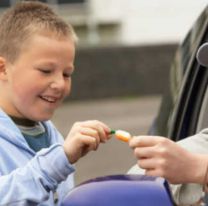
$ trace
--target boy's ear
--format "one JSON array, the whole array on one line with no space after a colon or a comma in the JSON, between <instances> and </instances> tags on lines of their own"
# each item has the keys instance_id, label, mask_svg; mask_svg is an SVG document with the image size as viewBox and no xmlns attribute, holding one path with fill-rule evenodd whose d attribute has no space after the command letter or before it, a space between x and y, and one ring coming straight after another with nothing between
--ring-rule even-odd
<instances>
[{"instance_id":1,"label":"boy's ear","mask_svg":"<svg viewBox=\"0 0 208 206\"><path fill-rule=\"evenodd\" d=\"M6 62L5 58L4 58L0 56L0 80L6 80L7 78L6 63Z\"/></svg>"}]
</instances>

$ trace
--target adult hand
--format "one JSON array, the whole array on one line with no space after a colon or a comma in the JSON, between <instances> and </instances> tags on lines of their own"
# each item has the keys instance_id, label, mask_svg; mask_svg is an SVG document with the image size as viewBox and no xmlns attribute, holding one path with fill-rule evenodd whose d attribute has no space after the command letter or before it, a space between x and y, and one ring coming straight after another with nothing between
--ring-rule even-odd
<instances>
[{"instance_id":1,"label":"adult hand","mask_svg":"<svg viewBox=\"0 0 208 206\"><path fill-rule=\"evenodd\" d=\"M197 154L191 153L184 149L174 142L167 138L158 136L138 136L132 138L129 142L129 147L133 148L135 156L138 160L138 166L146 170L146 174L152 176L159 176L163 177L173 184L184 183L203 183L208 160L208 156Z\"/></svg>"}]
</instances>

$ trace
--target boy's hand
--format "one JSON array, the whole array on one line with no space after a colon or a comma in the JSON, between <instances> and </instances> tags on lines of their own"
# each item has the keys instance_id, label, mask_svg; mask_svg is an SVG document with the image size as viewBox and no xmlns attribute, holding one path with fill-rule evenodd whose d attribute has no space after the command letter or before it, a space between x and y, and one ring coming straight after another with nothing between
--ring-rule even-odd
<instances>
[{"instance_id":1,"label":"boy's hand","mask_svg":"<svg viewBox=\"0 0 208 206\"><path fill-rule=\"evenodd\" d=\"M110 128L103 123L99 121L95 120L89 120L91 121L78 122L74 124L66 139L65 140L63 147L66 154L71 164L75 163L78 159L86 154L90 151L93 150L97 150L98 146L99 146L100 142L106 142L110 137Z\"/></svg>"}]
</instances>

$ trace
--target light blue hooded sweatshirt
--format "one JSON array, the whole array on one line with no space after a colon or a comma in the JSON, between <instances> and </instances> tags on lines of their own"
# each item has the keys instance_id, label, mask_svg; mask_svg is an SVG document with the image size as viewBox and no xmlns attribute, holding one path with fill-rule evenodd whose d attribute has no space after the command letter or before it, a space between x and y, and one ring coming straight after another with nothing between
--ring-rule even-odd
<instances>
[{"instance_id":1,"label":"light blue hooded sweatshirt","mask_svg":"<svg viewBox=\"0 0 208 206\"><path fill-rule=\"evenodd\" d=\"M56 205L54 202L54 192L58 195L59 202L58 200L57 206L59 204L74 185L73 178L74 167L69 163L62 146L63 140L62 136L60 134L50 121L43 122L50 138L50 147L46 149L43 149L36 153L29 147L25 139L20 131L7 114L5 114L0 108L0 206L6 205L13 206L31 206L35 205L42 206L51 206Z\"/></svg>"}]
</instances>

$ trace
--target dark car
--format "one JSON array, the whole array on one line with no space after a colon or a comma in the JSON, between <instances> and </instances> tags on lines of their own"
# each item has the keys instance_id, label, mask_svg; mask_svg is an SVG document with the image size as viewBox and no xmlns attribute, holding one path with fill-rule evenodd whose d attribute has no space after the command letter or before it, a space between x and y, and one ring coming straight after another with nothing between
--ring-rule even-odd
<instances>
[{"instance_id":1,"label":"dark car","mask_svg":"<svg viewBox=\"0 0 208 206\"><path fill-rule=\"evenodd\" d=\"M158 115L150 131L150 134L170 137L172 140L177 141L195 134L204 128L208 127L208 85L207 87L208 79L208 68L203 67L197 62L196 55L198 49L203 43L208 41L208 5L197 20L176 52L175 59L172 65L170 73L170 79L168 87L163 99Z\"/></svg>"}]
</instances>

